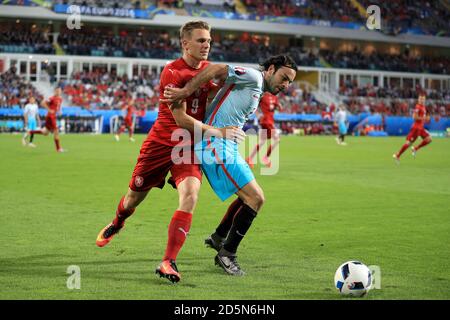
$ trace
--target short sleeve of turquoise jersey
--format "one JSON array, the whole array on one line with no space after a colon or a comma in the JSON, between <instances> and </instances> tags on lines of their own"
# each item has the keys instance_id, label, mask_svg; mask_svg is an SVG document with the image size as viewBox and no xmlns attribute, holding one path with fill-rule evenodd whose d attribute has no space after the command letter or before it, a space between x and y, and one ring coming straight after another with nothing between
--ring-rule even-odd
<instances>
[{"instance_id":1,"label":"short sleeve of turquoise jersey","mask_svg":"<svg viewBox=\"0 0 450 320\"><path fill-rule=\"evenodd\" d=\"M260 71L256 70L256 69L232 65L228 65L228 74L227 78L225 82L226 84L249 85L254 86L252 85L258 84Z\"/></svg>"}]
</instances>

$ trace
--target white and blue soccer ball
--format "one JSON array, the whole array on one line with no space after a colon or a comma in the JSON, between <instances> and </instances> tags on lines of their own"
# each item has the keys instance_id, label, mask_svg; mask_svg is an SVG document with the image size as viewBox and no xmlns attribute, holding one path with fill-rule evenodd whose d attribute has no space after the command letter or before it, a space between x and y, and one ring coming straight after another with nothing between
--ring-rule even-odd
<instances>
[{"instance_id":1,"label":"white and blue soccer ball","mask_svg":"<svg viewBox=\"0 0 450 320\"><path fill-rule=\"evenodd\" d=\"M334 281L335 286L340 293L341 294L346 296L361 297L367 294L371 287L372 281L372 277L371 273L369 269L366 265L361 262L357 261L348 261L339 266L335 274Z\"/></svg>"}]
</instances>

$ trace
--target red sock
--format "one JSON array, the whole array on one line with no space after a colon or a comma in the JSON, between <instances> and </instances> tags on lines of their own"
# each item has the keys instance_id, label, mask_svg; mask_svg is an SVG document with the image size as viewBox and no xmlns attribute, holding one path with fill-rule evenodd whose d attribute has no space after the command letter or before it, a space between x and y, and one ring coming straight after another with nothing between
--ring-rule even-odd
<instances>
[{"instance_id":1,"label":"red sock","mask_svg":"<svg viewBox=\"0 0 450 320\"><path fill-rule=\"evenodd\" d=\"M125 131L125 127L123 126L122 125L119 129L117 134L119 135L123 133Z\"/></svg>"},{"instance_id":2,"label":"red sock","mask_svg":"<svg viewBox=\"0 0 450 320\"><path fill-rule=\"evenodd\" d=\"M186 239L188 233L190 229L192 218L192 214L184 211L176 210L171 220L168 230L168 240L165 254L163 260L176 260L178 254Z\"/></svg>"},{"instance_id":3,"label":"red sock","mask_svg":"<svg viewBox=\"0 0 450 320\"><path fill-rule=\"evenodd\" d=\"M259 153L260 146L258 143L253 150L249 157L250 160L254 158L254 157L257 153L258 151Z\"/></svg>"},{"instance_id":4,"label":"red sock","mask_svg":"<svg viewBox=\"0 0 450 320\"><path fill-rule=\"evenodd\" d=\"M60 148L60 143L59 139L54 139L55 144L57 152Z\"/></svg>"},{"instance_id":5,"label":"red sock","mask_svg":"<svg viewBox=\"0 0 450 320\"><path fill-rule=\"evenodd\" d=\"M416 151L425 146L429 144L430 142L431 144L431 140L424 140L416 147L415 148Z\"/></svg>"},{"instance_id":6,"label":"red sock","mask_svg":"<svg viewBox=\"0 0 450 320\"><path fill-rule=\"evenodd\" d=\"M43 130L32 130L29 132L31 136L31 134L43 134L42 131Z\"/></svg>"},{"instance_id":7,"label":"red sock","mask_svg":"<svg viewBox=\"0 0 450 320\"><path fill-rule=\"evenodd\" d=\"M134 213L135 209L136 208L126 209L125 209L123 205L124 197L122 197L119 203L118 207L116 211L116 216L114 220L113 221L114 226L119 227L123 226L124 223L126 219Z\"/></svg>"},{"instance_id":8,"label":"red sock","mask_svg":"<svg viewBox=\"0 0 450 320\"><path fill-rule=\"evenodd\" d=\"M405 143L397 154L397 157L400 157L403 152L408 149L409 145L408 143Z\"/></svg>"},{"instance_id":9,"label":"red sock","mask_svg":"<svg viewBox=\"0 0 450 320\"><path fill-rule=\"evenodd\" d=\"M270 146L268 147L266 157L269 157L271 155L272 149L272 145L268 145Z\"/></svg>"}]
</instances>

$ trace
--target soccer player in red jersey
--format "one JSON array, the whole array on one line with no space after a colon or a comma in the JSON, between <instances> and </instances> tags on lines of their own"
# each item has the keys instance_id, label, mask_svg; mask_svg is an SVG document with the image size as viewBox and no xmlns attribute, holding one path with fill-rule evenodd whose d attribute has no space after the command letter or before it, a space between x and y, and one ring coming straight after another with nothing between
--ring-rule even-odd
<instances>
[{"instance_id":1,"label":"soccer player in red jersey","mask_svg":"<svg viewBox=\"0 0 450 320\"><path fill-rule=\"evenodd\" d=\"M60 145L59 134L59 130L57 124L57 115L62 113L61 112L62 96L61 98L62 88L57 87L54 92L55 93L48 101L44 101L40 104L48 110L45 120L45 124L44 128L37 130L32 130L27 133L30 135L37 134L41 134L47 136L50 132L53 133L55 146L57 152L64 152Z\"/></svg>"},{"instance_id":2,"label":"soccer player in red jersey","mask_svg":"<svg viewBox=\"0 0 450 320\"><path fill-rule=\"evenodd\" d=\"M124 132L126 128L127 130L128 128L129 138L130 142L134 142L133 134L134 132L133 118L136 112L134 105L135 100L132 98L130 98L122 109L123 112L127 112L124 118L124 122L120 127L115 136L115 138L118 142L120 139L120 134Z\"/></svg>"},{"instance_id":3,"label":"soccer player in red jersey","mask_svg":"<svg viewBox=\"0 0 450 320\"><path fill-rule=\"evenodd\" d=\"M267 139L269 140L273 139L274 143L270 145L267 150L266 155L262 158L262 162L268 167L272 166L269 158L272 152L276 147L279 144L280 138L274 124L274 113L276 109L281 110L281 106L279 102L278 97L268 92L266 92L261 99L259 106L261 110L262 114L261 118L259 119L260 125L260 138L259 142L255 147L250 155L246 160L246 161L252 169L254 165L253 159L261 147L265 144Z\"/></svg>"},{"instance_id":4,"label":"soccer player in red jersey","mask_svg":"<svg viewBox=\"0 0 450 320\"><path fill-rule=\"evenodd\" d=\"M183 129L179 127L185 127L186 123L182 124L175 120L169 105L160 103L158 116L141 148L139 156L130 181L128 191L120 200L114 220L99 232L96 242L97 246L102 247L109 243L113 237L123 228L126 219L133 214L137 206L141 203L152 188L162 188L165 183L165 178L170 170L172 177L167 181L178 190L179 198L179 204L171 219L168 229L168 240L163 260L156 270L157 274L168 279L173 282L178 282L181 278L176 265L176 259L190 229L192 219L192 215L196 205L202 177L200 166L192 161L185 163L174 162L172 158L172 151L181 144L178 138L172 138L172 133ZM180 30L180 39L183 52L182 57L166 65L160 76L160 97L163 97L165 87L177 87L181 88L191 79L208 65L207 59L210 51L210 27L206 22L198 21L193 21L185 24ZM214 95L219 89L210 82L186 99L183 110L187 116L181 121L188 121L190 129L199 128L203 132L210 130L214 134L227 136L240 131L236 128L225 128L217 129L202 123L205 115L208 94ZM190 153L194 158L194 150Z\"/></svg>"},{"instance_id":5,"label":"soccer player in red jersey","mask_svg":"<svg viewBox=\"0 0 450 320\"><path fill-rule=\"evenodd\" d=\"M432 139L430 135L426 129L425 131L424 125L426 121L429 121L429 116L426 111L425 104L426 97L424 94L420 94L416 105L414 110L413 115L414 122L406 139L406 143L402 146L398 153L394 153L393 157L399 164L400 157L405 150L413 143L414 143L419 136L422 138L422 141L417 147L411 146L412 154L415 158L417 151L421 148L431 143Z\"/></svg>"}]
</instances>

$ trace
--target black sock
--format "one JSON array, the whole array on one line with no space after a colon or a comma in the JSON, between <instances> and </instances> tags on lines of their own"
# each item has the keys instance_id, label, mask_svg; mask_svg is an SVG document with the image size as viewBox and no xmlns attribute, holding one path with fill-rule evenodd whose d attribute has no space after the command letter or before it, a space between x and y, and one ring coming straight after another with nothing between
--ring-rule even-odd
<instances>
[{"instance_id":1,"label":"black sock","mask_svg":"<svg viewBox=\"0 0 450 320\"><path fill-rule=\"evenodd\" d=\"M340 139L343 143L344 141L345 135L340 135Z\"/></svg>"},{"instance_id":2,"label":"black sock","mask_svg":"<svg viewBox=\"0 0 450 320\"><path fill-rule=\"evenodd\" d=\"M241 207L243 203L243 201L239 198L238 198L233 202L231 203L228 209L221 222L217 228L215 233L218 237L222 238L226 238L229 231L232 225L234 217Z\"/></svg>"},{"instance_id":3,"label":"black sock","mask_svg":"<svg viewBox=\"0 0 450 320\"><path fill-rule=\"evenodd\" d=\"M34 134L31 134L30 137L29 141L30 139L30 143L32 143L34 138Z\"/></svg>"},{"instance_id":4,"label":"black sock","mask_svg":"<svg viewBox=\"0 0 450 320\"><path fill-rule=\"evenodd\" d=\"M241 241L250 227L254 218L255 218L258 213L247 205L243 204L240 210L235 216L230 230L222 248L231 253L236 253L238 247Z\"/></svg>"}]
</instances>

